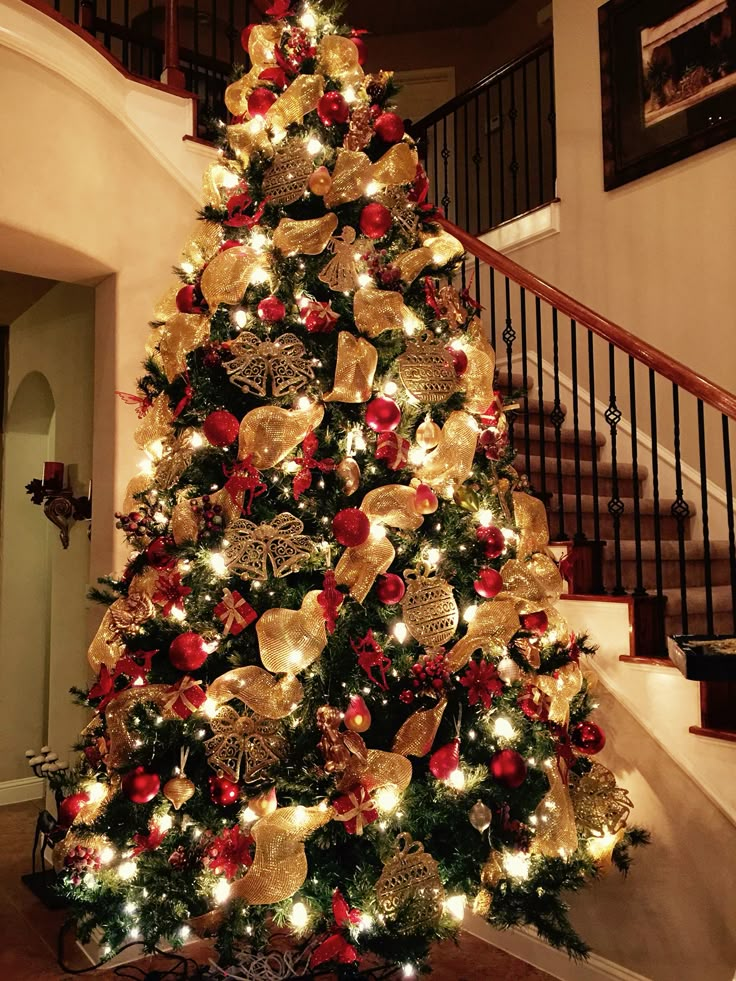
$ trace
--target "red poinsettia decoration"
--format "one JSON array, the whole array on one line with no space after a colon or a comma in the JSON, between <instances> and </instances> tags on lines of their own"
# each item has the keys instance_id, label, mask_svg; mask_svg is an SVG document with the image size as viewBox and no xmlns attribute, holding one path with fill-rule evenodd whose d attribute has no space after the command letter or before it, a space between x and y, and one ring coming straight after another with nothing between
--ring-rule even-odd
<instances>
[{"instance_id":1,"label":"red poinsettia decoration","mask_svg":"<svg viewBox=\"0 0 736 981\"><path fill-rule=\"evenodd\" d=\"M235 877L240 869L251 865L253 860L254 840L250 834L245 831L237 824L224 830L210 842L205 851L205 860L209 868L231 879Z\"/></svg>"},{"instance_id":2,"label":"red poinsettia decoration","mask_svg":"<svg viewBox=\"0 0 736 981\"><path fill-rule=\"evenodd\" d=\"M469 705L474 705L480 701L486 709L490 708L493 699L503 691L503 684L499 677L494 665L484 660L477 661L473 660L460 679L460 683L467 688Z\"/></svg>"},{"instance_id":3,"label":"red poinsettia decoration","mask_svg":"<svg viewBox=\"0 0 736 981\"><path fill-rule=\"evenodd\" d=\"M120 692L134 685L140 686L147 684L147 677L151 667L151 661L157 650L150 651L137 651L134 655L128 654L123 655L117 662L112 673L106 666L102 665L97 680L88 691L89 700L102 699L97 706L97 712L103 712L111 700L117 696ZM128 679L127 684L119 686L115 683L122 676Z\"/></svg>"},{"instance_id":4,"label":"red poinsettia decoration","mask_svg":"<svg viewBox=\"0 0 736 981\"><path fill-rule=\"evenodd\" d=\"M357 908L351 908L338 889L334 890L332 897L332 906L334 921L333 932L323 941L319 944L312 955L310 963L312 968L331 961L342 964L354 963L359 957L356 948L350 943L346 933L350 925L355 925L360 921L361 913Z\"/></svg>"},{"instance_id":5,"label":"red poinsettia decoration","mask_svg":"<svg viewBox=\"0 0 736 981\"><path fill-rule=\"evenodd\" d=\"M373 800L368 790L362 784L358 784L344 795L336 799L332 803L337 814L336 819L345 824L345 829L349 834L362 835L365 827L377 820L378 814Z\"/></svg>"},{"instance_id":6,"label":"red poinsettia decoration","mask_svg":"<svg viewBox=\"0 0 736 981\"><path fill-rule=\"evenodd\" d=\"M133 838L134 844L133 854L138 855L143 852L156 850L161 844L168 831L162 828L159 824L155 823L151 825L147 834L140 833L136 833Z\"/></svg>"},{"instance_id":7,"label":"red poinsettia decoration","mask_svg":"<svg viewBox=\"0 0 736 981\"><path fill-rule=\"evenodd\" d=\"M157 580L156 590L153 594L152 598L155 603L162 606L162 612L164 616L169 616L175 611L183 614L184 610L183 599L192 592L191 587L181 584L181 574L177 571L169 573L160 573Z\"/></svg>"},{"instance_id":8,"label":"red poinsettia decoration","mask_svg":"<svg viewBox=\"0 0 736 981\"><path fill-rule=\"evenodd\" d=\"M302 456L296 457L295 461L301 468L294 477L293 484L293 494L294 500L298 500L301 494L305 492L312 484L312 470L317 470L324 473L333 471L336 467L335 461L329 457L318 461L315 456L318 448L318 440L314 432L309 432L302 442Z\"/></svg>"},{"instance_id":9,"label":"red poinsettia decoration","mask_svg":"<svg viewBox=\"0 0 736 981\"><path fill-rule=\"evenodd\" d=\"M230 227L242 227L253 228L261 218L265 209L265 200L260 202L253 212L249 213L253 205L253 199L247 191L243 190L239 193L233 195L228 199L227 206L228 217L223 224Z\"/></svg>"}]
</instances>

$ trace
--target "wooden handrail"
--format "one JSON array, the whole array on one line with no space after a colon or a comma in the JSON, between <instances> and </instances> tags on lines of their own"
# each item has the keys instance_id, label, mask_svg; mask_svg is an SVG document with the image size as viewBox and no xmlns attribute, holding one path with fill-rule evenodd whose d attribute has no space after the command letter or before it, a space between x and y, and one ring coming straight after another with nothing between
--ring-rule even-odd
<instances>
[{"instance_id":1,"label":"wooden handrail","mask_svg":"<svg viewBox=\"0 0 736 981\"><path fill-rule=\"evenodd\" d=\"M516 58L495 70L470 87L413 124L413 129L424 130L455 111L490 85L519 68L541 54L553 48L553 38L550 34L548 37Z\"/></svg>"},{"instance_id":2,"label":"wooden handrail","mask_svg":"<svg viewBox=\"0 0 736 981\"><path fill-rule=\"evenodd\" d=\"M721 413L736 420L736 395L709 380L630 332L614 323L527 270L514 261L463 230L445 218L438 218L439 224L460 241L468 252L555 308L581 325Z\"/></svg>"}]
</instances>

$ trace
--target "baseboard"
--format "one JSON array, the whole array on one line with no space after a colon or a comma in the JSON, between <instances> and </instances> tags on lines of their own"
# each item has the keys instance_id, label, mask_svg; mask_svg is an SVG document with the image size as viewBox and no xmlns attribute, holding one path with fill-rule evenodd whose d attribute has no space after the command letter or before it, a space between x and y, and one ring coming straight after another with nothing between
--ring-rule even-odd
<instances>
[{"instance_id":1,"label":"baseboard","mask_svg":"<svg viewBox=\"0 0 736 981\"><path fill-rule=\"evenodd\" d=\"M0 806L34 800L41 800L44 796L44 786L45 782L42 778L28 777L19 779L0 782Z\"/></svg>"},{"instance_id":2,"label":"baseboard","mask_svg":"<svg viewBox=\"0 0 736 981\"><path fill-rule=\"evenodd\" d=\"M466 931L479 938L562 981L647 981L652 980L594 953L584 962L573 961L562 951L554 949L540 939L531 928L514 928L503 931L496 930L478 916L466 916L463 926Z\"/></svg>"}]
</instances>

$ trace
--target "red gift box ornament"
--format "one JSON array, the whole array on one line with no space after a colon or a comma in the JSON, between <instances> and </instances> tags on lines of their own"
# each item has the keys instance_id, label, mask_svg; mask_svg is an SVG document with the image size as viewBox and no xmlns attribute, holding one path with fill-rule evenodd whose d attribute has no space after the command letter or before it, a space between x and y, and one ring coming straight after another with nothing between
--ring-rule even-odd
<instances>
[{"instance_id":1,"label":"red gift box ornament","mask_svg":"<svg viewBox=\"0 0 736 981\"><path fill-rule=\"evenodd\" d=\"M388 468L392 470L398 470L405 466L408 460L408 455L410 447L410 442L395 432L380 432L377 437L375 456L376 460L384 460Z\"/></svg>"},{"instance_id":2,"label":"red gift box ornament","mask_svg":"<svg viewBox=\"0 0 736 981\"><path fill-rule=\"evenodd\" d=\"M186 675L169 689L169 694L164 704L166 710L173 711L182 719L186 719L203 704L207 697L201 686L201 682Z\"/></svg>"},{"instance_id":3,"label":"red gift box ornament","mask_svg":"<svg viewBox=\"0 0 736 981\"><path fill-rule=\"evenodd\" d=\"M237 636L243 629L257 618L257 613L243 597L239 592L224 588L222 601L215 606L214 613L223 622L223 636Z\"/></svg>"},{"instance_id":4,"label":"red gift box ornament","mask_svg":"<svg viewBox=\"0 0 736 981\"><path fill-rule=\"evenodd\" d=\"M344 795L333 801L333 806L337 813L336 819L344 823L346 831L350 834L362 835L364 827L377 820L378 814L371 796L364 786L359 784Z\"/></svg>"}]
</instances>

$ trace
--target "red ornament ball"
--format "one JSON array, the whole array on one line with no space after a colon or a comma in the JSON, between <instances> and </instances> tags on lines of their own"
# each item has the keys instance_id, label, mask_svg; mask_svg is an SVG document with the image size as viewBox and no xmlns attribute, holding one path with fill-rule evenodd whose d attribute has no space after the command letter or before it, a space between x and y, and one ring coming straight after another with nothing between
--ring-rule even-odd
<instances>
[{"instance_id":1,"label":"red ornament ball","mask_svg":"<svg viewBox=\"0 0 736 981\"><path fill-rule=\"evenodd\" d=\"M247 103L248 114L252 118L265 116L271 106L277 99L276 94L266 87L260 87L253 90L248 98Z\"/></svg>"},{"instance_id":2,"label":"red ornament ball","mask_svg":"<svg viewBox=\"0 0 736 981\"><path fill-rule=\"evenodd\" d=\"M383 112L376 120L374 126L374 130L381 140L387 143L397 143L403 138L405 131L404 122L398 114L391 112Z\"/></svg>"},{"instance_id":3,"label":"red ornament ball","mask_svg":"<svg viewBox=\"0 0 736 981\"><path fill-rule=\"evenodd\" d=\"M193 672L202 666L206 660L208 655L203 638L199 634L192 632L186 632L179 635L171 642L168 653L169 659L174 667L183 672Z\"/></svg>"},{"instance_id":4,"label":"red ornament ball","mask_svg":"<svg viewBox=\"0 0 736 981\"><path fill-rule=\"evenodd\" d=\"M149 803L160 791L160 779L158 775L147 770L142 766L138 766L123 777L121 784L124 793L133 803L140 804Z\"/></svg>"},{"instance_id":5,"label":"red ornament ball","mask_svg":"<svg viewBox=\"0 0 736 981\"><path fill-rule=\"evenodd\" d=\"M505 549L506 545L505 539L500 528L492 525L486 526L481 525L476 530L476 536L479 542L484 543L484 551L487 558L497 558L502 554Z\"/></svg>"},{"instance_id":6,"label":"red ornament ball","mask_svg":"<svg viewBox=\"0 0 736 981\"><path fill-rule=\"evenodd\" d=\"M396 402L386 396L379 396L367 404L365 417L366 423L374 432L387 432L395 430L399 426L401 419L401 410Z\"/></svg>"},{"instance_id":7,"label":"red ornament ball","mask_svg":"<svg viewBox=\"0 0 736 981\"><path fill-rule=\"evenodd\" d=\"M459 766L459 748L460 742L459 738L456 738L433 753L430 758L429 763L429 770L436 778L443 781L449 779L451 775Z\"/></svg>"},{"instance_id":8,"label":"red ornament ball","mask_svg":"<svg viewBox=\"0 0 736 981\"><path fill-rule=\"evenodd\" d=\"M83 792L78 792L62 799L59 804L57 816L59 824L62 828L66 828L70 827L84 805L89 802L89 796Z\"/></svg>"},{"instance_id":9,"label":"red ornament ball","mask_svg":"<svg viewBox=\"0 0 736 981\"><path fill-rule=\"evenodd\" d=\"M216 410L208 415L203 424L203 432L209 443L214 446L221 447L229 446L238 436L240 427L239 421L235 415L225 410Z\"/></svg>"},{"instance_id":10,"label":"red ornament ball","mask_svg":"<svg viewBox=\"0 0 736 981\"><path fill-rule=\"evenodd\" d=\"M484 568L479 571L479 578L474 583L474 588L477 594L483 598L490 599L496 596L503 588L503 580L499 572L494 569Z\"/></svg>"},{"instance_id":11,"label":"red ornament ball","mask_svg":"<svg viewBox=\"0 0 736 981\"><path fill-rule=\"evenodd\" d=\"M157 569L163 569L175 564L176 560L169 550L170 546L174 545L174 539L170 536L159 536L150 543L146 550L146 557L150 565Z\"/></svg>"},{"instance_id":12,"label":"red ornament ball","mask_svg":"<svg viewBox=\"0 0 736 981\"><path fill-rule=\"evenodd\" d=\"M324 94L319 100L317 107L317 111L320 121L327 126L335 124L343 124L348 121L350 110L347 102L340 92L335 91L331 91Z\"/></svg>"},{"instance_id":13,"label":"red ornament ball","mask_svg":"<svg viewBox=\"0 0 736 981\"><path fill-rule=\"evenodd\" d=\"M570 731L570 736L573 746L581 752L587 755L594 755L600 752L604 748L606 741L606 737L603 731L597 724L587 721L583 721L573 726Z\"/></svg>"},{"instance_id":14,"label":"red ornament ball","mask_svg":"<svg viewBox=\"0 0 736 981\"><path fill-rule=\"evenodd\" d=\"M401 577L393 573L390 573L380 576L376 588L376 595L380 602L386 605L395 605L401 601L405 593L405 583Z\"/></svg>"},{"instance_id":15,"label":"red ornament ball","mask_svg":"<svg viewBox=\"0 0 736 981\"><path fill-rule=\"evenodd\" d=\"M274 323L283 319L286 311L284 303L276 296L271 295L260 301L257 308L258 318L265 322Z\"/></svg>"},{"instance_id":16,"label":"red ornament ball","mask_svg":"<svg viewBox=\"0 0 736 981\"><path fill-rule=\"evenodd\" d=\"M243 244L241 241L233 239L224 241L219 248L219 252L223 252L230 249L230 248L237 247Z\"/></svg>"},{"instance_id":17,"label":"red ornament ball","mask_svg":"<svg viewBox=\"0 0 736 981\"><path fill-rule=\"evenodd\" d=\"M213 803L220 807L225 807L238 801L240 794L239 785L224 777L213 775L209 777L209 785L210 797Z\"/></svg>"},{"instance_id":18,"label":"red ornament ball","mask_svg":"<svg viewBox=\"0 0 736 981\"><path fill-rule=\"evenodd\" d=\"M361 66L365 63L367 56L367 49L365 43L361 38L356 36L351 38L358 51L358 61Z\"/></svg>"},{"instance_id":19,"label":"red ornament ball","mask_svg":"<svg viewBox=\"0 0 736 981\"><path fill-rule=\"evenodd\" d=\"M382 238L388 231L391 226L392 220L391 213L388 208L377 202L372 202L364 207L361 212L359 222L361 232L369 238L376 240Z\"/></svg>"},{"instance_id":20,"label":"red ornament ball","mask_svg":"<svg viewBox=\"0 0 736 981\"><path fill-rule=\"evenodd\" d=\"M543 610L521 615L519 619L522 627L528 631L539 636L545 633L549 625L548 615Z\"/></svg>"},{"instance_id":21,"label":"red ornament ball","mask_svg":"<svg viewBox=\"0 0 736 981\"><path fill-rule=\"evenodd\" d=\"M356 547L366 542L370 533L370 521L367 515L358 508L346 508L338 512L333 519L332 526L333 534L339 543L347 547Z\"/></svg>"},{"instance_id":22,"label":"red ornament ball","mask_svg":"<svg viewBox=\"0 0 736 981\"><path fill-rule=\"evenodd\" d=\"M462 376L466 372L468 365L468 358L466 352L460 347L456 347L451 344L446 348L452 359L455 372L458 377Z\"/></svg>"},{"instance_id":23,"label":"red ornament ball","mask_svg":"<svg viewBox=\"0 0 736 981\"><path fill-rule=\"evenodd\" d=\"M524 759L517 751L506 748L497 752L492 756L489 766L492 777L502 786L509 789L519 788L526 778L527 768Z\"/></svg>"},{"instance_id":24,"label":"red ornament ball","mask_svg":"<svg viewBox=\"0 0 736 981\"><path fill-rule=\"evenodd\" d=\"M175 301L177 309L180 313L189 314L193 312L198 306L195 287L194 285L189 284L183 286L177 293Z\"/></svg>"},{"instance_id":25,"label":"red ornament ball","mask_svg":"<svg viewBox=\"0 0 736 981\"><path fill-rule=\"evenodd\" d=\"M287 84L287 78L285 73L282 68L273 66L265 69L259 74L259 79L269 82L278 88L285 89Z\"/></svg>"}]
</instances>

